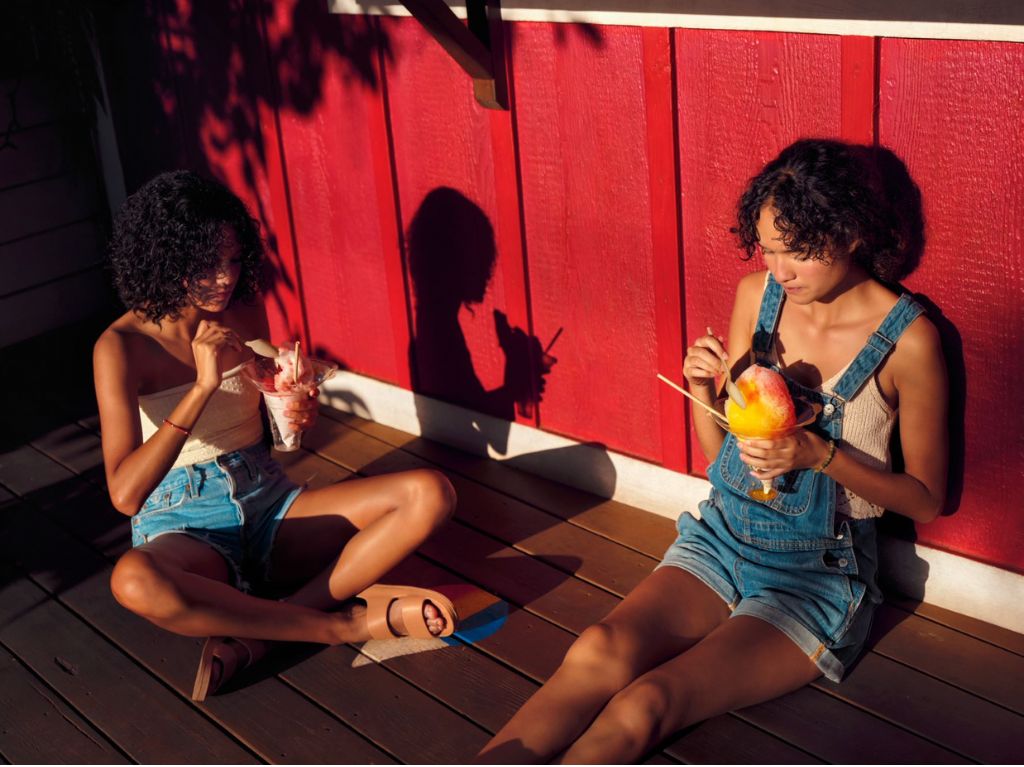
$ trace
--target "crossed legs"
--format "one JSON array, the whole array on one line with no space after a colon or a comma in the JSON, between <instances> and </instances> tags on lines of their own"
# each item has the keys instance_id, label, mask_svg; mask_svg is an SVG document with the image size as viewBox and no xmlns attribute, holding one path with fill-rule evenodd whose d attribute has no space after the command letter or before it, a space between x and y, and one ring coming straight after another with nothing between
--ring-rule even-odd
<instances>
[{"instance_id":1,"label":"crossed legs","mask_svg":"<svg viewBox=\"0 0 1024 767\"><path fill-rule=\"evenodd\" d=\"M728 608L715 593L691 574L674 567L663 567L647 578L603 621L585 630L571 647L559 669L484 748L478 759L488 763L539 763L558 759L567 763L623 763L635 760L674 731L709 717L784 694L813 680L821 673L793 642L770 624L748 616L729 617Z\"/></svg>"},{"instance_id":2,"label":"crossed legs","mask_svg":"<svg viewBox=\"0 0 1024 767\"><path fill-rule=\"evenodd\" d=\"M345 482L300 494L289 510L276 535L270 568L274 578L286 583L307 582L284 601L262 599L241 592L229 585L229 569L219 553L203 543L184 535L165 535L122 555L110 577L112 590L121 605L167 630L189 636L221 636L334 644L350 641L364 641L369 635L361 610L328 612L370 585L404 559L449 518L455 507L455 493L447 479L436 471L417 470ZM445 625L436 610L425 610L425 620L440 633Z\"/></svg>"}]
</instances>

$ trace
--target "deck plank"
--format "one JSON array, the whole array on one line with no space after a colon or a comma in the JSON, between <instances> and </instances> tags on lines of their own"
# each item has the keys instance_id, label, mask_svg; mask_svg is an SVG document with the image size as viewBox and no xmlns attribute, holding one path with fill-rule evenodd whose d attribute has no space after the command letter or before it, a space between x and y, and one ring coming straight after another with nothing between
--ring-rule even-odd
<instances>
[{"instance_id":1,"label":"deck plank","mask_svg":"<svg viewBox=\"0 0 1024 767\"><path fill-rule=\"evenodd\" d=\"M852 703L968 758L982 763L1009 763L1019 761L1024 754L1024 717L980 698L966 694L951 685L924 675L875 653L867 653L840 685L824 680L815 686L829 691L838 698Z\"/></svg>"},{"instance_id":2,"label":"deck plank","mask_svg":"<svg viewBox=\"0 0 1024 767\"><path fill-rule=\"evenodd\" d=\"M130 762L105 735L101 733L56 694L41 682L8 651L0 649L0 756L5 763L28 764L126 764Z\"/></svg>"},{"instance_id":3,"label":"deck plank","mask_svg":"<svg viewBox=\"0 0 1024 767\"><path fill-rule=\"evenodd\" d=\"M734 715L723 715L707 720L685 730L671 739L662 747L665 752L685 763L694 764L820 764L824 761L808 753Z\"/></svg>"},{"instance_id":4,"label":"deck plank","mask_svg":"<svg viewBox=\"0 0 1024 767\"><path fill-rule=\"evenodd\" d=\"M888 601L902 609L970 636L977 638L1015 654L1024 656L1024 633L1018 633L938 606L901 597L897 595L889 595Z\"/></svg>"},{"instance_id":5,"label":"deck plank","mask_svg":"<svg viewBox=\"0 0 1024 767\"><path fill-rule=\"evenodd\" d=\"M326 649L303 662L282 672L281 677L361 732L379 747L405 763L465 763L490 739L487 731L455 713L434 699L380 665L371 662L355 663L361 656L351 647L341 645Z\"/></svg>"},{"instance_id":6,"label":"deck plank","mask_svg":"<svg viewBox=\"0 0 1024 767\"><path fill-rule=\"evenodd\" d=\"M915 614L910 614L884 603L876 616L872 639L874 652L919 670L1019 714L1024 714L1024 658L1011 652Z\"/></svg>"},{"instance_id":7,"label":"deck plank","mask_svg":"<svg viewBox=\"0 0 1024 767\"><path fill-rule=\"evenodd\" d=\"M745 720L830 763L840 764L969 763L965 758L809 686L773 700L736 712Z\"/></svg>"},{"instance_id":8,"label":"deck plank","mask_svg":"<svg viewBox=\"0 0 1024 767\"><path fill-rule=\"evenodd\" d=\"M63 423L31 439L29 444L67 469L100 485L105 487L105 478L101 446L98 438L75 423Z\"/></svg>"},{"instance_id":9,"label":"deck plank","mask_svg":"<svg viewBox=\"0 0 1024 767\"><path fill-rule=\"evenodd\" d=\"M37 586L24 579L17 579L0 588L0 642L99 729L111 737L132 760L142 763L164 762L181 763L216 762L237 764L257 762L252 755L152 677L138 667Z\"/></svg>"}]
</instances>

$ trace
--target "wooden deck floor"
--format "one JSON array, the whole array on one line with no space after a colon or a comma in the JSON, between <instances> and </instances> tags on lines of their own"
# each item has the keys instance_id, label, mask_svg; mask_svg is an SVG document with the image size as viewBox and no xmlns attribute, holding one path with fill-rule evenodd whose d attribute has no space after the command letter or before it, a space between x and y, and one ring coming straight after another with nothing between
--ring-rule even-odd
<instances>
[{"instance_id":1,"label":"wooden deck floor","mask_svg":"<svg viewBox=\"0 0 1024 767\"><path fill-rule=\"evenodd\" d=\"M607 613L652 567L674 535L672 521L591 496L361 419L326 412L302 452L287 457L289 474L315 485L413 467L439 467L452 478L460 497L456 521L422 550L401 575L425 583L463 583L479 588L475 614L457 641L408 641L327 648L302 646L281 651L231 690L198 705L188 699L201 642L163 633L115 604L107 582L113 562L129 545L128 522L110 508L103 485L96 417L90 414L88 379L46 384L40 372L38 385L19 399L0 448L0 760L12 763L291 763L464 763L554 669L577 633ZM710 720L679 734L648 760L655 763L1004 763L1024 760L1024 637L941 609L893 600L881 610L871 650L841 685L822 681L778 700Z\"/></svg>"}]
</instances>

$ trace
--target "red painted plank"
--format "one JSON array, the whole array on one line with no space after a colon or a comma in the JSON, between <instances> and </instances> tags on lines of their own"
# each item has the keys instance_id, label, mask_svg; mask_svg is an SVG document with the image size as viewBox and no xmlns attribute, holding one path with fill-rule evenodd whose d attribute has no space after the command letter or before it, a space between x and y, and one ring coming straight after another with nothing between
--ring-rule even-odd
<instances>
[{"instance_id":1,"label":"red painted plank","mask_svg":"<svg viewBox=\"0 0 1024 767\"><path fill-rule=\"evenodd\" d=\"M263 138L260 145L252 148L257 155L244 170L262 169L260 210L268 219L268 240L273 279L267 294L266 303L272 339L302 339L308 348L310 344L293 224L295 214L288 190L288 170L284 160L278 109L280 95L270 69L276 69L277 58L268 18L257 16L259 12L250 4L244 4L248 10L246 16L253 19L247 31L248 43L244 66L250 67L254 77L258 77L255 123ZM259 39L253 34L258 31Z\"/></svg>"},{"instance_id":2,"label":"red painted plank","mask_svg":"<svg viewBox=\"0 0 1024 767\"><path fill-rule=\"evenodd\" d=\"M841 137L847 141L863 144L873 144L875 140L875 111L877 90L876 85L876 51L877 41L874 37L854 36L842 36L841 41L841 85L842 91L841 114Z\"/></svg>"},{"instance_id":3,"label":"red painted plank","mask_svg":"<svg viewBox=\"0 0 1024 767\"><path fill-rule=\"evenodd\" d=\"M382 84L377 66L375 23L372 17L330 14L327 9L284 1L274 5L267 27L280 105L278 111L280 135L285 161L288 198L294 215L294 231L313 350L359 372L388 381L405 380L400 368L406 368L404 343L397 357L391 310L392 302L404 310L404 287L400 281L393 290L386 265L388 258L397 258L396 220L390 220L391 252L385 254L380 199L393 197L390 172L385 164L379 177L376 157L387 154L386 133L374 129L381 118ZM294 49L302 39L304 51Z\"/></svg>"},{"instance_id":4,"label":"red painted plank","mask_svg":"<svg viewBox=\"0 0 1024 767\"><path fill-rule=\"evenodd\" d=\"M374 19L373 32L378 50L374 66L380 81L380 94L367 114L376 190L381 247L386 275L390 320L394 346L395 368L395 383L408 390L413 389L413 383L409 352L412 336L412 308L404 258L404 244L393 158L393 142L390 130L385 59L388 54L387 38L382 31L379 19Z\"/></svg>"},{"instance_id":5,"label":"red painted plank","mask_svg":"<svg viewBox=\"0 0 1024 767\"><path fill-rule=\"evenodd\" d=\"M744 262L729 230L734 225L736 205L747 180L789 143L802 136L839 137L842 131L841 44L839 37L804 34L679 30L677 50L683 223L685 343L691 343L710 324L717 334L726 335L737 282L744 274L764 267L756 261ZM707 464L691 432L691 472L701 473Z\"/></svg>"},{"instance_id":6,"label":"red painted plank","mask_svg":"<svg viewBox=\"0 0 1024 767\"><path fill-rule=\"evenodd\" d=\"M548 379L541 421L542 427L580 439L600 441L613 449L660 462L663 454L657 384L658 349L650 183L645 104L643 34L637 27L588 28L553 24L523 24L516 27L512 58L515 80L531 301L535 332L546 343L561 327L565 330L553 352L559 359Z\"/></svg>"},{"instance_id":7,"label":"red painted plank","mask_svg":"<svg viewBox=\"0 0 1024 767\"><path fill-rule=\"evenodd\" d=\"M499 190L497 172L514 177L506 125L495 129L488 111L476 104L470 79L414 19L381 19L391 53L386 66L390 123L394 145L394 162L410 286L414 296L413 380L419 392L513 421L512 390L506 387L506 356L503 346L523 342L526 331L509 342L504 339L500 317L506 318L512 329L524 327L519 216L508 206L514 199L504 178ZM507 433L480 433L467 418L465 434L504 452ZM528 382L525 359L513 351L510 366L513 373ZM420 414L425 428L429 430L429 413Z\"/></svg>"},{"instance_id":8,"label":"red painted plank","mask_svg":"<svg viewBox=\"0 0 1024 767\"><path fill-rule=\"evenodd\" d=\"M488 110L494 167L496 214L501 254L499 260L502 276L509 326L522 328L529 337L533 332L527 271L528 262L524 238L521 198L521 180L513 89L508 111ZM535 357L528 357L527 376L529 395L532 402L543 396L537 375L541 366ZM516 421L533 426L538 426L540 408L517 407L514 414ZM510 39L503 34L500 41L507 61L511 55Z\"/></svg>"},{"instance_id":9,"label":"red painted plank","mask_svg":"<svg viewBox=\"0 0 1024 767\"><path fill-rule=\"evenodd\" d=\"M652 255L654 260L658 361L658 371L680 382L683 351L682 265L681 261L677 148L673 85L672 30L649 28L643 30L645 101L651 199ZM674 470L685 471L688 463L684 406L682 398L667 386L658 386L662 447L662 464Z\"/></svg>"},{"instance_id":10,"label":"red painted plank","mask_svg":"<svg viewBox=\"0 0 1024 767\"><path fill-rule=\"evenodd\" d=\"M1017 513L1024 466L1020 417L1015 410L1024 364L1017 352L1024 347L1024 245L1024 157L1020 152L1024 117L1020 72L1024 71L1024 46L1008 43L908 40L884 40L881 61L880 141L905 160L923 195L927 242L920 268L905 283L934 302L946 318L938 323L945 337L953 387L953 499L960 504L955 514L918 529L918 541L1019 571L1024 571L1024 516Z\"/></svg>"}]
</instances>

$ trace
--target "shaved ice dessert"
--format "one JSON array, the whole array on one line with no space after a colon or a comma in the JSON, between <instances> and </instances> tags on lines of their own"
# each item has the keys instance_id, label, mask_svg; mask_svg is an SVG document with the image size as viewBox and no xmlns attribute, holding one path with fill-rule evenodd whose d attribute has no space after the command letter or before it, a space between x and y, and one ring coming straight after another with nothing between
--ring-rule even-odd
<instances>
[{"instance_id":1,"label":"shaved ice dessert","mask_svg":"<svg viewBox=\"0 0 1024 767\"><path fill-rule=\"evenodd\" d=\"M310 359L301 353L299 344L292 348L282 346L278 348L278 354L274 360L277 370L274 376L274 389L279 392L307 392L314 378L314 369Z\"/></svg>"},{"instance_id":2,"label":"shaved ice dessert","mask_svg":"<svg viewBox=\"0 0 1024 767\"><path fill-rule=\"evenodd\" d=\"M728 400L725 405L725 412L731 432L740 436L755 438L768 438L784 434L792 429L796 423L795 407L784 378L778 373L766 367L751 365L737 378L736 383L746 401L746 408L740 408L734 401Z\"/></svg>"},{"instance_id":3,"label":"shaved ice dessert","mask_svg":"<svg viewBox=\"0 0 1024 767\"><path fill-rule=\"evenodd\" d=\"M309 398L311 391L336 372L336 366L323 360L313 359L302 354L300 345L276 347L260 339L246 343L259 355L243 368L247 376L263 394L268 415L274 449L285 451L294 451L300 447L302 432L292 421L288 412L288 404Z\"/></svg>"}]
</instances>

